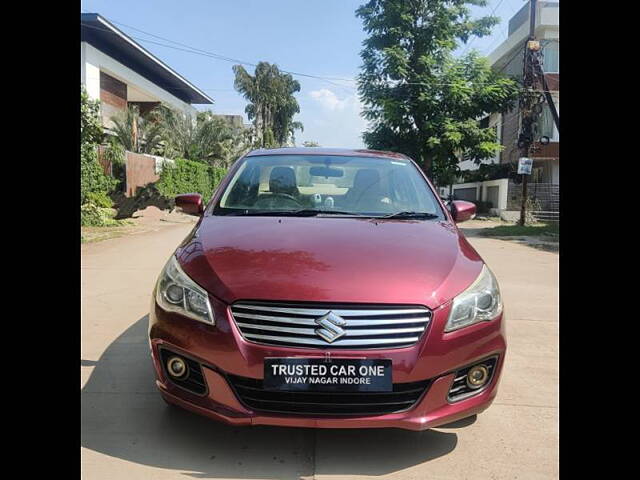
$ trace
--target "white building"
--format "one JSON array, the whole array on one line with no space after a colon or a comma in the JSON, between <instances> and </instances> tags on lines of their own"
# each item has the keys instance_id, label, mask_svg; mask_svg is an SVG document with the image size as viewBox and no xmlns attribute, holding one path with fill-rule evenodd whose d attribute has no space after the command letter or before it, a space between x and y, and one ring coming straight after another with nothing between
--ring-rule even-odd
<instances>
[{"instance_id":1,"label":"white building","mask_svg":"<svg viewBox=\"0 0 640 480\"><path fill-rule=\"evenodd\" d=\"M559 114L559 2L538 1L535 28L535 36L541 42L543 57L543 68L546 80ZM530 3L526 2L516 14L508 21L508 37L489 54L488 58L493 68L510 76L522 79L524 45L529 35L529 25ZM545 136L551 140L547 146L534 143L534 151L531 156L534 160L531 182L559 185L559 133L553 121L550 109L545 103L538 125L538 138ZM511 163L516 162L520 154L517 143L520 126L520 114L517 107L503 115L499 113L492 113L482 121L496 129L497 136L504 149L492 159L487 160L482 163ZM460 163L461 170L473 170L479 168L471 161L464 161Z\"/></svg>"},{"instance_id":2,"label":"white building","mask_svg":"<svg viewBox=\"0 0 640 480\"><path fill-rule=\"evenodd\" d=\"M81 18L81 81L90 97L101 101L101 113L104 126L109 128L111 116L133 104L138 106L142 114L161 103L164 103L179 110L195 115L197 111L192 105L197 104L213 104L213 100L203 92L97 13L82 13Z\"/></svg>"}]
</instances>

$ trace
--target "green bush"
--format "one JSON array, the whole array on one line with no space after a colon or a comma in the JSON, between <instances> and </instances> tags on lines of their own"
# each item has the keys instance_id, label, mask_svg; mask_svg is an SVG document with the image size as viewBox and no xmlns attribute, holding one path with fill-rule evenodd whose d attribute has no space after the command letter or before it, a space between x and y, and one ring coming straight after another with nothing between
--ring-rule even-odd
<instances>
[{"instance_id":1,"label":"green bush","mask_svg":"<svg viewBox=\"0 0 640 480\"><path fill-rule=\"evenodd\" d=\"M214 191L226 174L227 173L227 169L218 167L209 167L210 172L210 176L213 189Z\"/></svg>"},{"instance_id":2,"label":"green bush","mask_svg":"<svg viewBox=\"0 0 640 480\"><path fill-rule=\"evenodd\" d=\"M114 189L118 182L114 179L104 174L102 167L98 162L96 145L87 143L83 143L81 147L81 205L89 202L88 197L89 194L108 194Z\"/></svg>"},{"instance_id":3,"label":"green bush","mask_svg":"<svg viewBox=\"0 0 640 480\"><path fill-rule=\"evenodd\" d=\"M482 201L472 201L476 206L476 213L480 214L485 213L489 213L489 210L494 207L493 206L492 202Z\"/></svg>"},{"instance_id":4,"label":"green bush","mask_svg":"<svg viewBox=\"0 0 640 480\"><path fill-rule=\"evenodd\" d=\"M100 102L89 98L83 86L81 86L81 173L80 204L93 203L97 206L111 207L111 202L107 200L107 195L117 186L118 181L104 174L103 169L98 161L97 150L97 144L102 141L103 133L99 112Z\"/></svg>"},{"instance_id":5,"label":"green bush","mask_svg":"<svg viewBox=\"0 0 640 480\"><path fill-rule=\"evenodd\" d=\"M114 226L121 223L113 218L116 216L116 210L109 208L103 208L91 203L88 203L81 206L81 226Z\"/></svg>"},{"instance_id":6,"label":"green bush","mask_svg":"<svg viewBox=\"0 0 640 480\"><path fill-rule=\"evenodd\" d=\"M507 178L511 178L514 171L514 164L508 163L504 163L500 164L481 164L477 170L467 170L462 172L461 179L464 182L477 182Z\"/></svg>"},{"instance_id":7,"label":"green bush","mask_svg":"<svg viewBox=\"0 0 640 480\"><path fill-rule=\"evenodd\" d=\"M109 141L109 142L104 150L103 155L105 160L111 163L111 171L112 175L118 182L118 191L123 193L126 183L126 152L122 145L112 138Z\"/></svg>"},{"instance_id":8,"label":"green bush","mask_svg":"<svg viewBox=\"0 0 640 480\"><path fill-rule=\"evenodd\" d=\"M224 169L209 166L203 163L182 159L175 159L175 166L165 165L160 175L160 180L155 184L158 190L165 198L172 198L179 194L190 193L200 193L203 197L204 203L210 200L214 190L226 172Z\"/></svg>"},{"instance_id":9,"label":"green bush","mask_svg":"<svg viewBox=\"0 0 640 480\"><path fill-rule=\"evenodd\" d=\"M88 192L86 196L86 203L95 205L102 208L113 208L113 202L111 198L107 194L103 192Z\"/></svg>"},{"instance_id":10,"label":"green bush","mask_svg":"<svg viewBox=\"0 0 640 480\"><path fill-rule=\"evenodd\" d=\"M101 142L103 135L103 130L100 115L100 102L97 100L91 100L88 95L84 86L85 85L81 85L81 113L80 117L81 135L81 144L90 143L95 144Z\"/></svg>"}]
</instances>

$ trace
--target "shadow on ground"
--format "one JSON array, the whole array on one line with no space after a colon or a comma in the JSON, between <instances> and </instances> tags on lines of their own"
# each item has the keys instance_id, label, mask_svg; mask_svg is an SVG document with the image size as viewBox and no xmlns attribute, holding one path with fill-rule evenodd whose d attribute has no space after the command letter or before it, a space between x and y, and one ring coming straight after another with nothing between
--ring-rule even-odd
<instances>
[{"instance_id":1,"label":"shadow on ground","mask_svg":"<svg viewBox=\"0 0 640 480\"><path fill-rule=\"evenodd\" d=\"M549 239L545 237L527 236L495 236L483 234L487 228L468 228L460 225L460 229L466 238L477 238L494 239L516 243L536 249L549 252L558 253L559 251L559 243L557 240Z\"/></svg>"},{"instance_id":2,"label":"shadow on ground","mask_svg":"<svg viewBox=\"0 0 640 480\"><path fill-rule=\"evenodd\" d=\"M251 478L296 479L319 473L334 475L384 475L426 462L451 452L457 445L457 434L432 430L419 433L401 430L381 429L346 430L320 430L272 427L233 427L221 424L165 404L156 390L147 337L147 316L136 322L111 344L97 362L81 360L82 368L94 368L82 391L82 412L81 443L84 448L112 457L161 469L170 469L194 478ZM109 460L103 459L98 463L91 462L92 468L100 469L109 478ZM114 466L114 474L122 469Z\"/></svg>"}]
</instances>

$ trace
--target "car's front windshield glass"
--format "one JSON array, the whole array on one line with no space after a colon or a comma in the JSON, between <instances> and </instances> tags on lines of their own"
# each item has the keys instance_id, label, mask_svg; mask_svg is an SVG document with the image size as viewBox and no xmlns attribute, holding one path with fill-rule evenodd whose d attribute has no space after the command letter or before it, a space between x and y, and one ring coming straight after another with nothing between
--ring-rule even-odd
<instances>
[{"instance_id":1,"label":"car's front windshield glass","mask_svg":"<svg viewBox=\"0 0 640 480\"><path fill-rule=\"evenodd\" d=\"M247 156L232 178L213 211L214 215L236 214L241 215L313 214L317 213L326 214L368 216L388 216L396 214L403 216L422 216L426 218L444 218L441 208L431 190L414 165L409 160L382 158L329 155L289 155Z\"/></svg>"}]
</instances>

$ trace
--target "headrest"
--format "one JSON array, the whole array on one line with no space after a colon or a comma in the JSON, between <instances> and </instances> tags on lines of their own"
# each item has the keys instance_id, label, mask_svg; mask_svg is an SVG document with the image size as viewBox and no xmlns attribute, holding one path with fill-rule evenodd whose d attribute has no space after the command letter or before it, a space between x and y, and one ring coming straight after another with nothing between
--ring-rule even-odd
<instances>
[{"instance_id":1,"label":"headrest","mask_svg":"<svg viewBox=\"0 0 640 480\"><path fill-rule=\"evenodd\" d=\"M356 174L353 187L355 190L362 191L367 190L371 188L379 189L380 180L380 176L378 170L374 169L360 169Z\"/></svg>"},{"instance_id":2,"label":"headrest","mask_svg":"<svg viewBox=\"0 0 640 480\"><path fill-rule=\"evenodd\" d=\"M297 191L297 185L295 171L290 167L281 166L279 167L274 167L270 173L269 188L272 193L283 193L291 195L295 194Z\"/></svg>"}]
</instances>

